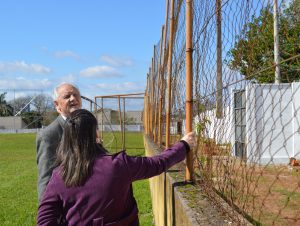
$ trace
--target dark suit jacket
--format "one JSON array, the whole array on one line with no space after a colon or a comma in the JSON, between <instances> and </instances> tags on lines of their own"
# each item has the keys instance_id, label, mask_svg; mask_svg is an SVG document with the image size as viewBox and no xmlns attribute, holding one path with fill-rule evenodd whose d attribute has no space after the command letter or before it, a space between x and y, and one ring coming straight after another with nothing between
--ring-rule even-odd
<instances>
[{"instance_id":1,"label":"dark suit jacket","mask_svg":"<svg viewBox=\"0 0 300 226\"><path fill-rule=\"evenodd\" d=\"M58 116L55 120L37 135L36 143L37 153L38 178L38 197L40 201L46 187L46 186L50 179L54 168L53 164L54 164L56 157L56 150L62 137L65 121L62 116Z\"/></svg>"},{"instance_id":2,"label":"dark suit jacket","mask_svg":"<svg viewBox=\"0 0 300 226\"><path fill-rule=\"evenodd\" d=\"M64 183L60 175L60 168L55 169L45 192L38 211L37 221L37 225L57 225L57 218L62 212L69 226L74 225L89 226L87 225L132 226L139 225L136 203L132 191L132 182L137 180L149 178L158 175L185 158L187 146L185 142L179 142L155 157L135 157L127 156L124 151L113 155L100 154L94 163L92 173L83 186L67 188Z\"/></svg>"}]
</instances>

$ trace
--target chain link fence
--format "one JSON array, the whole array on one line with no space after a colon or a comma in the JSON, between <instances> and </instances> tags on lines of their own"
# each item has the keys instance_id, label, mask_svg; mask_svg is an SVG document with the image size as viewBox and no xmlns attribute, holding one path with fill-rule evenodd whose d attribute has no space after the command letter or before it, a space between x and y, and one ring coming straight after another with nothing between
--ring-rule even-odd
<instances>
[{"instance_id":1,"label":"chain link fence","mask_svg":"<svg viewBox=\"0 0 300 226\"><path fill-rule=\"evenodd\" d=\"M255 225L300 225L300 132L300 101L300 35L300 0L282 1L262 1L258 0L240 1L227 0L205 1L193 0L192 5L193 20L192 25L193 36L192 75L193 104L192 113L193 128L197 133L198 144L194 151L193 166L195 176L194 181L200 184L212 200L221 207L220 197ZM170 145L179 139L186 132L186 51L186 28L186 1L178 0L171 1L167 2L166 21L162 29L161 40L155 45L151 66L149 70L145 98L145 131L159 146L169 146L166 137L170 136Z\"/></svg>"},{"instance_id":2,"label":"chain link fence","mask_svg":"<svg viewBox=\"0 0 300 226\"><path fill-rule=\"evenodd\" d=\"M137 140L136 133L140 133L144 132L143 123L144 93L138 93L134 94L113 95L109 96L96 96L94 103L96 104L94 113L98 121L99 125L99 135L103 141L103 145L111 152L117 152L121 150L130 149L144 149L141 140Z\"/></svg>"},{"instance_id":3,"label":"chain link fence","mask_svg":"<svg viewBox=\"0 0 300 226\"><path fill-rule=\"evenodd\" d=\"M94 113L99 123L98 129L99 135L103 142L103 145L111 152L115 152L127 149L144 149L141 140L135 142L136 133L143 133L143 121L144 93L131 94L106 96L98 96L93 100L82 95L82 107ZM54 105L53 100L51 95L40 90L8 90L0 89L1 98L0 133L35 133L39 131L50 124L58 115Z\"/></svg>"}]
</instances>

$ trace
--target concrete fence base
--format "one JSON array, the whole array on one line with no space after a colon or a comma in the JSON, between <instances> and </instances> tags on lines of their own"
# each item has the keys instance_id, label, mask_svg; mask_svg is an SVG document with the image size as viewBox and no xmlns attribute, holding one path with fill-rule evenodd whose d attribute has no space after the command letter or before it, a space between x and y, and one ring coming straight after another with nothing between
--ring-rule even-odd
<instances>
[{"instance_id":1,"label":"concrete fence base","mask_svg":"<svg viewBox=\"0 0 300 226\"><path fill-rule=\"evenodd\" d=\"M186 226L209 225L250 225L248 221L239 216L238 224L234 223L232 219L211 202L209 200L198 185L186 184L184 181L184 177L185 169L184 165L179 163L161 175L149 179L150 183L150 188L152 200L153 211L155 226ZM162 151L146 134L144 137L144 141L146 156L152 156L157 154ZM238 212L233 214L238 215ZM230 208L228 205L226 208ZM226 205L225 203L221 205Z\"/></svg>"}]
</instances>

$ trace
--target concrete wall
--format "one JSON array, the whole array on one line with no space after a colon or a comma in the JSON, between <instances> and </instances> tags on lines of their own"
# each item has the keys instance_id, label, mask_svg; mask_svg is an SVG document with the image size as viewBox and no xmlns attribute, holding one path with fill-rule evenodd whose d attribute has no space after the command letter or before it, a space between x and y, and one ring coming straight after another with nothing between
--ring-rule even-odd
<instances>
[{"instance_id":1,"label":"concrete wall","mask_svg":"<svg viewBox=\"0 0 300 226\"><path fill-rule=\"evenodd\" d=\"M36 128L34 129L0 129L0 134L7 134L22 133L37 133L42 130L44 129L40 128Z\"/></svg>"},{"instance_id":2,"label":"concrete wall","mask_svg":"<svg viewBox=\"0 0 300 226\"><path fill-rule=\"evenodd\" d=\"M107 125L98 124L98 130L101 131L111 132L112 131L121 131L121 126L119 125L105 124ZM144 129L143 125L125 125L125 131L132 132L142 132Z\"/></svg>"},{"instance_id":3,"label":"concrete wall","mask_svg":"<svg viewBox=\"0 0 300 226\"><path fill-rule=\"evenodd\" d=\"M169 173L164 173L160 175L149 179L152 201L155 226L175 226L173 225L182 226L193 226L198 225L192 217L192 215L185 205L184 205L180 199L180 197L176 191L176 182L170 177ZM161 150L145 135L144 140L146 155L151 156L158 154ZM176 171L178 170L178 166L176 166L171 169Z\"/></svg>"},{"instance_id":4,"label":"concrete wall","mask_svg":"<svg viewBox=\"0 0 300 226\"><path fill-rule=\"evenodd\" d=\"M188 184L184 182L185 166L183 163L179 163L167 171L167 172L155 177L149 179L152 201L152 205L155 223L155 226L187 226L210 225L251 225L248 221L230 207L220 197L217 205L212 203L204 192L201 184ZM162 151L157 145L152 142L146 134L144 140L146 155L151 156L156 155ZM230 216L225 214L224 209L226 207L226 212L231 214ZM215 193L215 199L219 196ZM222 211L219 207L223 207Z\"/></svg>"},{"instance_id":5,"label":"concrete wall","mask_svg":"<svg viewBox=\"0 0 300 226\"><path fill-rule=\"evenodd\" d=\"M0 129L10 129L14 130L17 129L21 129L25 127L26 127L26 125L20 116L8 116L6 117L0 117Z\"/></svg>"}]
</instances>

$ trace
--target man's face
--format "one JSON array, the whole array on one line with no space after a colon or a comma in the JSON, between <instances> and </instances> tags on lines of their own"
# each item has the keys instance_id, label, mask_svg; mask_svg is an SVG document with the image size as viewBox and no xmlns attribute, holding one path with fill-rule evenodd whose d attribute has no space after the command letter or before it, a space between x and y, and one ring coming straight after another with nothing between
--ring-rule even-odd
<instances>
[{"instance_id":1,"label":"man's face","mask_svg":"<svg viewBox=\"0 0 300 226\"><path fill-rule=\"evenodd\" d=\"M82 107L81 98L79 91L74 87L68 84L67 84L60 86L58 90L58 96L57 100L54 101L56 108L57 112L67 117L68 117L70 113Z\"/></svg>"}]
</instances>

